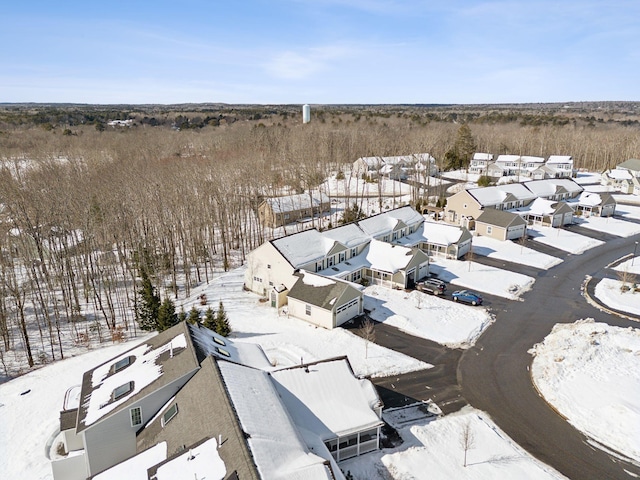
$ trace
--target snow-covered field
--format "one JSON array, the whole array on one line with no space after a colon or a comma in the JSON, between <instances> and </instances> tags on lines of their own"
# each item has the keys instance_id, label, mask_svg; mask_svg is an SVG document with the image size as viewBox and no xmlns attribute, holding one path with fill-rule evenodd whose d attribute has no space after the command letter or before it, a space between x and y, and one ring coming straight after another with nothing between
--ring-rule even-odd
<instances>
[{"instance_id":1,"label":"snow-covered field","mask_svg":"<svg viewBox=\"0 0 640 480\"><path fill-rule=\"evenodd\" d=\"M595 296L604 304L613 309L626 312L640 316L640 291L636 292L632 290L622 292L621 288L622 282L618 280L605 278L598 283L595 288Z\"/></svg>"},{"instance_id":2,"label":"snow-covered field","mask_svg":"<svg viewBox=\"0 0 640 480\"><path fill-rule=\"evenodd\" d=\"M529 227L527 231L532 236L535 241L542 243L573 254L580 254L587 250L603 244L604 242L571 232L564 229L535 225Z\"/></svg>"},{"instance_id":3,"label":"snow-covered field","mask_svg":"<svg viewBox=\"0 0 640 480\"><path fill-rule=\"evenodd\" d=\"M564 479L561 474L530 456L497 427L485 413L467 406L457 413L435 419L421 415L424 405L386 412L382 415L387 422L395 427L404 441L402 445L345 461L341 466L359 480L404 480L463 479L474 480L515 479L521 480L538 479ZM467 451L467 467L464 466L464 450L460 442L465 428L470 433Z\"/></svg>"},{"instance_id":4,"label":"snow-covered field","mask_svg":"<svg viewBox=\"0 0 640 480\"><path fill-rule=\"evenodd\" d=\"M511 241L502 241L484 236L475 236L473 239L473 250L474 254L498 259L546 270L562 262L562 259L539 252Z\"/></svg>"},{"instance_id":5,"label":"snow-covered field","mask_svg":"<svg viewBox=\"0 0 640 480\"><path fill-rule=\"evenodd\" d=\"M584 186L584 185L595 184L599 184L601 180L601 173L593 172L578 172L576 178L572 179L577 183Z\"/></svg>"},{"instance_id":6,"label":"snow-covered field","mask_svg":"<svg viewBox=\"0 0 640 480\"><path fill-rule=\"evenodd\" d=\"M621 216L625 219L631 219L640 220L640 196L639 198L638 205L630 205L618 203L616 207L615 214Z\"/></svg>"},{"instance_id":7,"label":"snow-covered field","mask_svg":"<svg viewBox=\"0 0 640 480\"><path fill-rule=\"evenodd\" d=\"M475 341L492 322L492 318L484 308L478 308L454 303L450 301L417 291L409 293L377 286L372 286L365 289L365 308L372 311L370 315L374 320L391 325L412 335L428 339L453 348L466 348L473 345Z\"/></svg>"},{"instance_id":8,"label":"snow-covered field","mask_svg":"<svg viewBox=\"0 0 640 480\"><path fill-rule=\"evenodd\" d=\"M594 445L601 444L636 461L640 461L640 364L640 329L624 329L588 320L582 320L571 324L558 324L542 343L535 346L531 351L534 356L531 372L535 384L546 400L576 427L594 440Z\"/></svg>"},{"instance_id":9,"label":"snow-covered field","mask_svg":"<svg viewBox=\"0 0 640 480\"><path fill-rule=\"evenodd\" d=\"M429 270L434 273L441 279L453 285L510 299L518 299L521 294L531 289L535 281L532 277L473 262L436 258L430 263Z\"/></svg>"}]
</instances>

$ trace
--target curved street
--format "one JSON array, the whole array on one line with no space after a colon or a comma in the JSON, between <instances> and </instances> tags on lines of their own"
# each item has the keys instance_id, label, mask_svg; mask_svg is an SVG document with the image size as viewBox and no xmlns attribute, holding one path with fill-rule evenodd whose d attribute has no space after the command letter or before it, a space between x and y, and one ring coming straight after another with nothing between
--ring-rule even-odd
<instances>
[{"instance_id":1,"label":"curved street","mask_svg":"<svg viewBox=\"0 0 640 480\"><path fill-rule=\"evenodd\" d=\"M637 236L627 238L615 238L580 255L563 255L563 262L549 270L535 272L536 281L532 290L524 294L520 302L493 297L485 298L496 321L479 339L469 350L451 350L428 341L407 335L383 324L376 324L376 342L435 365L435 369L374 380L386 405L403 405L419 400L433 399L445 412L454 411L467 403L490 414L496 424L527 451L571 479L627 479L640 477L640 467L598 448L550 407L533 387L529 373L532 357L527 351L545 338L556 323L571 323L583 318L593 318L597 321L623 327L640 327L637 322L602 312L588 303L580 292L585 276L602 277L607 265L632 252ZM496 264L508 263L477 258ZM517 264L502 267L517 269ZM457 374L455 379L451 373L455 367Z\"/></svg>"}]
</instances>

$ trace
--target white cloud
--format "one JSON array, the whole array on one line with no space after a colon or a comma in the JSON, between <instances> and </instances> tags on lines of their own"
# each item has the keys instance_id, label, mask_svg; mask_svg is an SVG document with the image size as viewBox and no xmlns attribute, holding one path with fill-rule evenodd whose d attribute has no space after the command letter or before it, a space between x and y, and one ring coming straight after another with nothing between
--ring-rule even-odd
<instances>
[{"instance_id":1,"label":"white cloud","mask_svg":"<svg viewBox=\"0 0 640 480\"><path fill-rule=\"evenodd\" d=\"M324 47L310 48L303 52L289 51L280 52L276 54L266 63L265 68L268 73L277 78L292 80L298 80L308 78L318 72L329 69L336 62L349 56L354 53L344 47L326 46Z\"/></svg>"}]
</instances>

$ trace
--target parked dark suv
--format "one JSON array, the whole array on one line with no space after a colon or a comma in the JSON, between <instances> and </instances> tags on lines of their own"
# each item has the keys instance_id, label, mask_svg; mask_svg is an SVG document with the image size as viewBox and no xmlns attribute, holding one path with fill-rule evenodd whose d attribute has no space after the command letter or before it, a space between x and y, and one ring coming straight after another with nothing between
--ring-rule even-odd
<instances>
[{"instance_id":1,"label":"parked dark suv","mask_svg":"<svg viewBox=\"0 0 640 480\"><path fill-rule=\"evenodd\" d=\"M417 289L423 292L430 293L434 295L441 295L445 292L446 288L445 282L435 278L429 278L425 280L416 284Z\"/></svg>"}]
</instances>

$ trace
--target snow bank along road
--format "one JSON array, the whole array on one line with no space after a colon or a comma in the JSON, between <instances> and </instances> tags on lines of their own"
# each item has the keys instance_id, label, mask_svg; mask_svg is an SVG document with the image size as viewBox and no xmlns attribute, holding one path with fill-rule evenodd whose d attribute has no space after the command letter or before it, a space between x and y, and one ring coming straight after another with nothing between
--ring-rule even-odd
<instances>
[{"instance_id":1,"label":"snow bank along road","mask_svg":"<svg viewBox=\"0 0 640 480\"><path fill-rule=\"evenodd\" d=\"M633 251L634 241L639 240L637 235L629 238L618 238L578 255L567 255L563 263L538 276L533 290L523 295L524 302L500 302L493 305L492 312L496 317L495 323L480 338L473 347L463 352L458 365L458 378L464 398L473 406L490 414L499 427L518 443L536 457L572 479L627 479L640 477L640 467L591 446L585 436L576 430L546 404L532 385L529 370L532 358L528 351L533 345L542 341L556 323L570 323L582 318L593 318L597 321L623 327L640 327L638 323L602 312L589 304L582 298L580 289L586 275L596 276L607 264Z\"/></svg>"}]
</instances>

